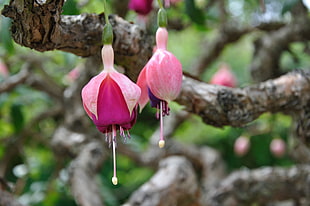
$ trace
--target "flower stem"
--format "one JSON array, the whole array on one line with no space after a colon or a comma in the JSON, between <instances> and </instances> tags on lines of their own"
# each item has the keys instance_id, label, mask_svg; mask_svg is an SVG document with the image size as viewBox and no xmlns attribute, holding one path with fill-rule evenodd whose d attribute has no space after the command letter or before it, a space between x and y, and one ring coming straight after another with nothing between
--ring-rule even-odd
<instances>
[{"instance_id":1,"label":"flower stem","mask_svg":"<svg viewBox=\"0 0 310 206\"><path fill-rule=\"evenodd\" d=\"M158 2L159 8L163 8L162 0L158 0Z\"/></svg>"}]
</instances>

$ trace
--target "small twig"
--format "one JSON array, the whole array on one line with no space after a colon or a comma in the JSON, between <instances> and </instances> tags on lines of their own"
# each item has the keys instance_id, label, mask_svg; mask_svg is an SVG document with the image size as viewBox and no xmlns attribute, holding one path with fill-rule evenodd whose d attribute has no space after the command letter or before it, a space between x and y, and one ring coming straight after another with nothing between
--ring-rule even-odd
<instances>
[{"instance_id":1,"label":"small twig","mask_svg":"<svg viewBox=\"0 0 310 206\"><path fill-rule=\"evenodd\" d=\"M8 92L15 88L16 86L25 82L29 76L29 74L30 64L26 63L22 66L24 67L19 71L20 72L16 74L12 76L11 76L3 82L0 83L0 93L7 92Z\"/></svg>"}]
</instances>

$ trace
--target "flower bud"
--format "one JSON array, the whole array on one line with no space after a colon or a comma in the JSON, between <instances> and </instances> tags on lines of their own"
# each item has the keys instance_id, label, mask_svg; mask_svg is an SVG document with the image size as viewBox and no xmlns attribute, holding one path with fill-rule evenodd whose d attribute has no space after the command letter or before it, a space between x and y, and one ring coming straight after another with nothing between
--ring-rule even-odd
<instances>
[{"instance_id":1,"label":"flower bud","mask_svg":"<svg viewBox=\"0 0 310 206\"><path fill-rule=\"evenodd\" d=\"M284 156L285 154L286 149L286 145L284 141L282 139L278 138L274 139L273 139L270 144L270 150L271 152L274 156L279 158Z\"/></svg>"},{"instance_id":2,"label":"flower bud","mask_svg":"<svg viewBox=\"0 0 310 206\"><path fill-rule=\"evenodd\" d=\"M236 154L236 155L240 156L240 157L245 155L248 151L250 147L250 143L249 138L244 136L240 136L240 138L239 136L235 142L234 147L234 151Z\"/></svg>"},{"instance_id":3,"label":"flower bud","mask_svg":"<svg viewBox=\"0 0 310 206\"><path fill-rule=\"evenodd\" d=\"M226 64L222 64L219 69L212 77L210 83L213 84L225 86L230 87L236 87L236 79L232 72L231 71L230 66Z\"/></svg>"}]
</instances>

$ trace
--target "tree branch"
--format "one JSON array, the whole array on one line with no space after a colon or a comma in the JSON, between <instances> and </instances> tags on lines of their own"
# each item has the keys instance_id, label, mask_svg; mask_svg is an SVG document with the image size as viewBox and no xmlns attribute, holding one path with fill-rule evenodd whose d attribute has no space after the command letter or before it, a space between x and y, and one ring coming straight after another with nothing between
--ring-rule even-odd
<instances>
[{"instance_id":1,"label":"tree branch","mask_svg":"<svg viewBox=\"0 0 310 206\"><path fill-rule=\"evenodd\" d=\"M197 178L195 173L192 167L190 162L183 157L176 156L172 156L162 160L159 165L159 169L155 175L147 182L143 185L136 191L132 195L129 200L124 206L131 206L135 205L146 206L157 206L161 205L170 206L179 205L177 206L197 205L199 198L199 189L197 183Z\"/></svg>"},{"instance_id":2,"label":"tree branch","mask_svg":"<svg viewBox=\"0 0 310 206\"><path fill-rule=\"evenodd\" d=\"M291 72L276 79L267 81L256 85L246 87L242 89L238 88L231 88L215 85L210 85L184 76L182 90L176 101L182 105L184 105L187 111L194 113L202 117L203 121L208 124L219 127L226 125L229 125L237 127L243 126L257 118L264 112L282 112L290 114L291 112L302 110L309 100L310 98L310 72L302 71L303 70Z\"/></svg>"},{"instance_id":3,"label":"tree branch","mask_svg":"<svg viewBox=\"0 0 310 206\"><path fill-rule=\"evenodd\" d=\"M255 49L252 62L250 68L252 77L254 81L259 82L269 79L277 77L281 75L280 66L280 58L283 52L288 49L289 45L294 42L301 41L310 40L310 21L307 10L300 0L297 4L295 9L295 13L296 13L292 22L281 28L275 31L263 35L260 39L256 40L255 45Z\"/></svg>"},{"instance_id":4,"label":"tree branch","mask_svg":"<svg viewBox=\"0 0 310 206\"><path fill-rule=\"evenodd\" d=\"M30 73L29 72L30 66L27 62L20 71L16 74L10 77L0 84L0 93L7 92L8 92L13 89L18 85L24 83L29 76Z\"/></svg>"},{"instance_id":5,"label":"tree branch","mask_svg":"<svg viewBox=\"0 0 310 206\"><path fill-rule=\"evenodd\" d=\"M222 51L227 45L227 44L232 43L237 41L245 34L251 31L253 29L249 28L242 28L236 27L234 23L233 25L231 22L226 23L228 24L223 24L218 32L218 34L214 40L204 43L201 49L202 53L199 57L193 64L191 71L191 75L197 76L201 75L210 64L220 55Z\"/></svg>"},{"instance_id":6,"label":"tree branch","mask_svg":"<svg viewBox=\"0 0 310 206\"><path fill-rule=\"evenodd\" d=\"M2 11L2 15L9 17L13 20L12 25L12 36L15 42L19 44L42 52L56 49L73 53L77 55L85 57L95 55L99 56L102 45L102 30L105 23L102 15L92 14L70 15L59 15L64 1L50 1L39 6L34 2L28 2L24 0L25 6L20 7L15 1L11 0L10 5L6 5ZM152 54L153 46L153 37L147 35L145 31L138 26L130 23L115 15L111 15L109 19L113 27L114 33L114 39L113 46L115 53L115 59L116 63L126 68L126 74L133 78L137 77L138 74Z\"/></svg>"},{"instance_id":7,"label":"tree branch","mask_svg":"<svg viewBox=\"0 0 310 206\"><path fill-rule=\"evenodd\" d=\"M3 206L26 206L21 204L14 198L14 196L10 193L9 192L2 190L0 187L0 205Z\"/></svg>"},{"instance_id":8,"label":"tree branch","mask_svg":"<svg viewBox=\"0 0 310 206\"><path fill-rule=\"evenodd\" d=\"M101 199L100 190L97 182L95 177L98 170L101 166L105 158L104 152L104 148L100 142L93 141L83 147L77 158L71 163L70 170L70 179L72 192L75 197L75 199L79 205L84 206L103 206L103 203Z\"/></svg>"},{"instance_id":9,"label":"tree branch","mask_svg":"<svg viewBox=\"0 0 310 206\"><path fill-rule=\"evenodd\" d=\"M210 190L209 202L208 200L207 205L211 206L215 206L248 205L255 202L261 205L277 200L280 201L294 199L299 200L305 198L308 203L310 200L310 181L310 166L306 165L302 166L295 166L290 169L273 167L268 167L252 170L242 169L244 170L237 171L231 174L221 182L219 186ZM294 189L291 188L293 184Z\"/></svg>"}]
</instances>

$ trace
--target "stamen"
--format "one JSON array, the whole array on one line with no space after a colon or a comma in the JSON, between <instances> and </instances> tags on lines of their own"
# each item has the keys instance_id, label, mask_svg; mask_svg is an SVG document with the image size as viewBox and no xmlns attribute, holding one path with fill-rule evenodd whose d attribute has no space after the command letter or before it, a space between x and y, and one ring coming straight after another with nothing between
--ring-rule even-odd
<instances>
[{"instance_id":1,"label":"stamen","mask_svg":"<svg viewBox=\"0 0 310 206\"><path fill-rule=\"evenodd\" d=\"M160 111L160 106L158 105L156 105L156 119L159 119L160 117L161 109ZM161 104L161 102L158 103Z\"/></svg>"},{"instance_id":2,"label":"stamen","mask_svg":"<svg viewBox=\"0 0 310 206\"><path fill-rule=\"evenodd\" d=\"M127 130L127 136L130 140L131 136L129 132L129 130Z\"/></svg>"},{"instance_id":3,"label":"stamen","mask_svg":"<svg viewBox=\"0 0 310 206\"><path fill-rule=\"evenodd\" d=\"M113 149L112 147L113 151L113 172L112 183L115 185L117 185L118 181L116 175L116 151L115 153L116 149L116 126L114 125L112 125L112 143Z\"/></svg>"},{"instance_id":4,"label":"stamen","mask_svg":"<svg viewBox=\"0 0 310 206\"><path fill-rule=\"evenodd\" d=\"M159 110L160 118L160 136L159 147L162 148L164 147L165 143L163 133L163 101L160 101L160 112Z\"/></svg>"}]
</instances>

